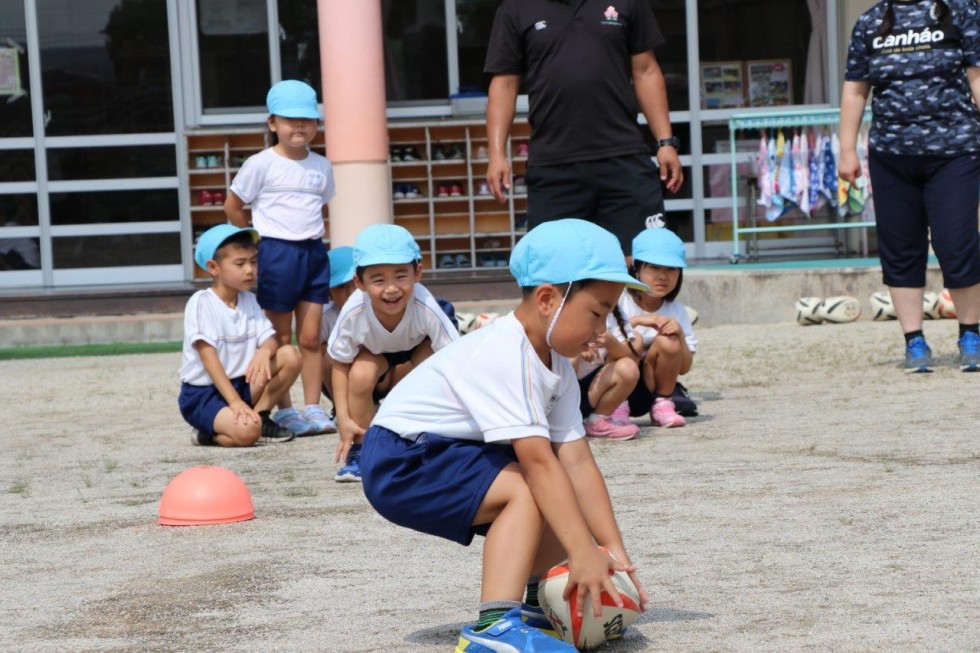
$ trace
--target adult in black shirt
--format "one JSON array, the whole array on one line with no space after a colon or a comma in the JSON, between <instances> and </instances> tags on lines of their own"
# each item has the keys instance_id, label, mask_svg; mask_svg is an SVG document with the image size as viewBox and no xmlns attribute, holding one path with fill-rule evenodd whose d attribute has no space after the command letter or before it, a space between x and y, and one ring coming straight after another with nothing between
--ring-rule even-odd
<instances>
[{"instance_id":1,"label":"adult in black shirt","mask_svg":"<svg viewBox=\"0 0 980 653\"><path fill-rule=\"evenodd\" d=\"M531 139L526 182L528 189L528 229L549 220L571 217L590 219L617 235L627 255L634 235L647 226L660 225L664 209L661 181L671 193L678 190L683 180L676 139L671 136L665 80L652 49L664 42L647 0L504 0L495 17L484 71L491 75L487 115L489 162L486 178L495 197L502 203L511 184L511 170L505 150L513 119L521 75L527 77ZM642 129L635 118L640 107L659 145L656 164L651 160Z\"/></svg>"}]
</instances>

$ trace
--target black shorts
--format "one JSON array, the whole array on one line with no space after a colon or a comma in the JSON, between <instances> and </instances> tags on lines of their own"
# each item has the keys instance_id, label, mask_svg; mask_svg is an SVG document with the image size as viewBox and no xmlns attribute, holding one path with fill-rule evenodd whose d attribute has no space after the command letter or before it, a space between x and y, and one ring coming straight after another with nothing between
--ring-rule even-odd
<instances>
[{"instance_id":1,"label":"black shorts","mask_svg":"<svg viewBox=\"0 0 980 653\"><path fill-rule=\"evenodd\" d=\"M663 186L657 165L649 154L634 154L581 162L551 165L529 165L525 178L528 189L528 228L550 221L566 218L579 218L589 220L613 233L619 239L625 254L630 255L633 237L648 226L648 218L663 217L664 211Z\"/></svg>"},{"instance_id":2,"label":"black shorts","mask_svg":"<svg viewBox=\"0 0 980 653\"><path fill-rule=\"evenodd\" d=\"M876 216L877 238L885 285L893 287L920 288L926 286L926 273L930 240L942 271L945 287L956 289L970 287L980 282L980 234L977 227L978 201L980 194L980 154L966 154L953 156L888 154L872 150L868 156Z\"/></svg>"}]
</instances>

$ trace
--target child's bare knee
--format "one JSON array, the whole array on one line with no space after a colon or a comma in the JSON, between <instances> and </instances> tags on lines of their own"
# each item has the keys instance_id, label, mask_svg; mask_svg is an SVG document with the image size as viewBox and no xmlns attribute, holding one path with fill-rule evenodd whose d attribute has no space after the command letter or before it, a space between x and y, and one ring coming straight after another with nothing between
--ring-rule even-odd
<instances>
[{"instance_id":1,"label":"child's bare knee","mask_svg":"<svg viewBox=\"0 0 980 653\"><path fill-rule=\"evenodd\" d=\"M297 337L297 341L300 348L304 354L311 352L316 352L318 356L320 352L320 340L319 333L312 334L300 333Z\"/></svg>"},{"instance_id":2,"label":"child's bare knee","mask_svg":"<svg viewBox=\"0 0 980 653\"><path fill-rule=\"evenodd\" d=\"M356 392L360 393L372 391L378 382L378 370L376 366L372 364L355 362L350 368L348 385L351 392Z\"/></svg>"},{"instance_id":3,"label":"child's bare knee","mask_svg":"<svg viewBox=\"0 0 980 653\"><path fill-rule=\"evenodd\" d=\"M633 360L626 358L621 358L616 361L614 371L617 378L627 384L631 383L635 385L640 377L640 369Z\"/></svg>"},{"instance_id":4,"label":"child's bare knee","mask_svg":"<svg viewBox=\"0 0 980 653\"><path fill-rule=\"evenodd\" d=\"M283 369L291 372L299 369L302 364L302 359L298 350L292 344L278 349L276 358L278 366Z\"/></svg>"}]
</instances>

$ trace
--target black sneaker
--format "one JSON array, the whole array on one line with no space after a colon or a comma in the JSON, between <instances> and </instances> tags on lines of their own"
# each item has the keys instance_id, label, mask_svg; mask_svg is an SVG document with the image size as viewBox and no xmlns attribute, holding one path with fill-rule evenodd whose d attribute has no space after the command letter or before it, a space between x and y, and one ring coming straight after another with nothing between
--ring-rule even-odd
<instances>
[{"instance_id":1,"label":"black sneaker","mask_svg":"<svg viewBox=\"0 0 980 653\"><path fill-rule=\"evenodd\" d=\"M670 398L674 404L676 412L680 415L686 417L691 417L698 416L697 404L689 397L686 387L679 382L677 382L674 390Z\"/></svg>"},{"instance_id":2,"label":"black sneaker","mask_svg":"<svg viewBox=\"0 0 980 653\"><path fill-rule=\"evenodd\" d=\"M261 435L259 441L263 443L278 443L287 442L295 438L294 432L278 424L267 415L262 415L262 426Z\"/></svg>"},{"instance_id":3,"label":"black sneaker","mask_svg":"<svg viewBox=\"0 0 980 653\"><path fill-rule=\"evenodd\" d=\"M191 444L195 446L210 446L214 445L213 436L201 430L192 427L190 438Z\"/></svg>"}]
</instances>

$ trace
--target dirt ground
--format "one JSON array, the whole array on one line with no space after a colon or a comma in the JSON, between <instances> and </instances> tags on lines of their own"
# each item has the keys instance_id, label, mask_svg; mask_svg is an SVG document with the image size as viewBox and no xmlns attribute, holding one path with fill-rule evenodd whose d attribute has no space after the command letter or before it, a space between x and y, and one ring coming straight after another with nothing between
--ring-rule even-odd
<instances>
[{"instance_id":1,"label":"dirt ground","mask_svg":"<svg viewBox=\"0 0 980 653\"><path fill-rule=\"evenodd\" d=\"M896 323L861 322L839 326L745 325L698 329L701 347L688 384L703 413L684 429L654 430L645 419L640 439L624 443L597 442L592 446L606 476L628 546L652 597L652 605L622 641L602 649L611 652L770 650L978 650L980 639L980 440L977 423L980 377L955 370L955 321L926 324L939 368L932 375L906 375L899 369L901 340ZM395 527L372 512L357 485L332 482L334 435L239 451L192 447L176 408L178 354L0 362L5 430L0 464L0 649L7 651L57 650L452 651L459 628L476 615L481 544L466 548ZM257 515L253 521L218 526L166 527L157 524L158 499L169 480L188 467L208 464L231 468L249 485Z\"/></svg>"}]
</instances>

